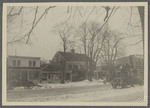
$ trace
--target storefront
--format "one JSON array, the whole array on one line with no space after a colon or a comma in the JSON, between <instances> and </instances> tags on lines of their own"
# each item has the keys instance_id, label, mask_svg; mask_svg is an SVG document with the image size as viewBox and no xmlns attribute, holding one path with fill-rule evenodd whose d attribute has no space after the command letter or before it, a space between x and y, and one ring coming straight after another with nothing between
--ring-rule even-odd
<instances>
[{"instance_id":1,"label":"storefront","mask_svg":"<svg viewBox=\"0 0 150 108\"><path fill-rule=\"evenodd\" d=\"M36 81L40 81L40 77L41 69L39 68L8 68L7 73L8 82L10 80L21 80Z\"/></svg>"}]
</instances>

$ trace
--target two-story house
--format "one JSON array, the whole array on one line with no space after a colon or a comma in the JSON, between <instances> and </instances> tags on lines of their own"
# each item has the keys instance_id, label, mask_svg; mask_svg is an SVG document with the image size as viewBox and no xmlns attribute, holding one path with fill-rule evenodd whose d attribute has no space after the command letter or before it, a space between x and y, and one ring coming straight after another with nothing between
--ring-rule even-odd
<instances>
[{"instance_id":1,"label":"two-story house","mask_svg":"<svg viewBox=\"0 0 150 108\"><path fill-rule=\"evenodd\" d=\"M51 63L45 67L43 68L42 73L44 77L45 75L45 79L51 82L53 82L60 81L61 77L61 72L63 67L61 66L63 66L61 61L65 60L65 78L64 76L65 80L72 81L74 81L81 80L86 78L86 72L90 69L86 69L86 67L89 67L90 59L87 55L83 54L81 54L75 53L74 49L72 49L71 52L65 52L65 53L60 51L56 52L56 53L53 58Z\"/></svg>"},{"instance_id":2,"label":"two-story house","mask_svg":"<svg viewBox=\"0 0 150 108\"><path fill-rule=\"evenodd\" d=\"M7 61L7 76L8 80L19 80L17 79L28 80L35 81L39 79L41 71L40 64L40 57L31 57L15 56L8 56Z\"/></svg>"}]
</instances>

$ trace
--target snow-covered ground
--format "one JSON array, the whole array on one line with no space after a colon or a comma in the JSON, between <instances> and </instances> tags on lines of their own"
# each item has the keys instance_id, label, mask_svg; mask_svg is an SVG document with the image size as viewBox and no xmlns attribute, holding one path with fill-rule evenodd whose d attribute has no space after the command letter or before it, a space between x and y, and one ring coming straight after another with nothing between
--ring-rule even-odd
<instances>
[{"instance_id":1,"label":"snow-covered ground","mask_svg":"<svg viewBox=\"0 0 150 108\"><path fill-rule=\"evenodd\" d=\"M65 84L55 83L50 83L38 84L44 87L45 88L58 88L71 87L83 86L87 86L98 85L103 84L103 80L94 80L91 82L87 80L83 80L85 81L75 82L66 82Z\"/></svg>"},{"instance_id":2,"label":"snow-covered ground","mask_svg":"<svg viewBox=\"0 0 150 108\"><path fill-rule=\"evenodd\" d=\"M66 82L65 84L55 83L41 83L37 84L43 86L41 87L35 87L32 89L43 89L58 88L63 88L72 87L87 86L99 85L103 85L103 80L94 80L94 78L92 82L91 82L87 80L82 81L78 82ZM24 88L22 87L16 87L15 90L24 90Z\"/></svg>"},{"instance_id":3,"label":"snow-covered ground","mask_svg":"<svg viewBox=\"0 0 150 108\"><path fill-rule=\"evenodd\" d=\"M101 91L96 91L96 90L91 92L87 92L74 94L73 93L69 94L67 92L64 94L57 95L51 96L44 96L34 97L30 97L18 99L10 99L7 101L20 102L50 102L48 101L55 102L136 102L134 101L143 102L144 100L144 87L142 86L136 86L134 87L122 89L109 89Z\"/></svg>"}]
</instances>

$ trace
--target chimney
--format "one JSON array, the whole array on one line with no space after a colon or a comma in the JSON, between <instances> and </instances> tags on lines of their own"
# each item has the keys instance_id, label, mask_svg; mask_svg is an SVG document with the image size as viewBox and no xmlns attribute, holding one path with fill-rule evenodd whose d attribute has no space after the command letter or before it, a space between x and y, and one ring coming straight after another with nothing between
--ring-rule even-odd
<instances>
[{"instance_id":1,"label":"chimney","mask_svg":"<svg viewBox=\"0 0 150 108\"><path fill-rule=\"evenodd\" d=\"M70 50L71 53L75 53L75 50L73 49Z\"/></svg>"}]
</instances>

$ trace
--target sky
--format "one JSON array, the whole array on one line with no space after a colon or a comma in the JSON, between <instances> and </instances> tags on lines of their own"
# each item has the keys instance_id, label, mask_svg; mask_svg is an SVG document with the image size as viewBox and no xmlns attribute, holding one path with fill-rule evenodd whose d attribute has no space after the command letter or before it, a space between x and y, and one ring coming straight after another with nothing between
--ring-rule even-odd
<instances>
[{"instance_id":1,"label":"sky","mask_svg":"<svg viewBox=\"0 0 150 108\"><path fill-rule=\"evenodd\" d=\"M38 24L33 31L31 35L31 39L32 43L30 44L17 44L19 43L9 44L7 47L7 55L27 56L36 57L41 57L41 60L45 60L48 61L52 59L56 52L61 50L62 46L60 43L60 37L52 32L53 27L61 22L67 21L77 27L81 22L88 21L94 21L98 22L102 24L104 23L104 18L106 14L106 12L102 6L95 7L93 12L93 7L86 7L84 6L80 7L81 12L77 11L75 13L75 7L72 7L72 12L71 14L71 9L69 13L67 13L68 6L59 6L49 10L47 15L43 17L41 21ZM138 12L136 7L132 7L132 15L130 18L131 12L131 7L122 7L122 6L118 8L118 9L110 18L108 22L108 25L111 30L118 31L124 34L128 34L128 38L124 39L121 43L125 44L125 53L127 56L133 54L143 54L143 49L142 42L138 44L134 45L139 41L140 41L142 36L141 27L135 28L137 27L132 27L128 25L129 21L131 21L133 25L140 26L139 17ZM24 11L11 27L9 31L7 33L7 39L9 42L9 39L13 38L16 34L21 36L22 35L26 33L31 27L32 21L33 23L33 18L35 10L34 11L35 7L24 7ZM42 6L44 7L39 7L39 9L37 17L39 17L42 13L46 7ZM24 22L21 25L20 22ZM138 35L140 36L135 36Z\"/></svg>"}]
</instances>

